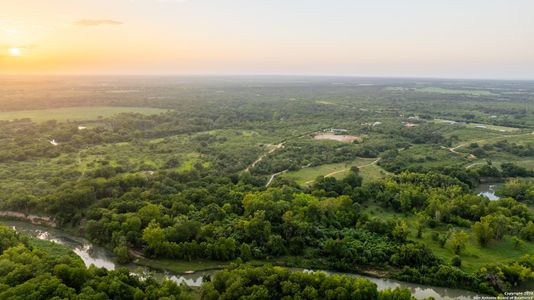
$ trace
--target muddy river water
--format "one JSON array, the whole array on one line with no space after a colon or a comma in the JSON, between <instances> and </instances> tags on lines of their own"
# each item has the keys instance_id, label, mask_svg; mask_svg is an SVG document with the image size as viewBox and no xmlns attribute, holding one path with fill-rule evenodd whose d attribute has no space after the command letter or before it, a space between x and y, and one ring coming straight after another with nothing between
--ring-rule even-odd
<instances>
[{"instance_id":1,"label":"muddy river water","mask_svg":"<svg viewBox=\"0 0 534 300\"><path fill-rule=\"evenodd\" d=\"M113 253L82 238L67 233L58 229L42 226L20 221L2 220L0 222L12 227L19 232L67 246L75 252L84 262L88 266L92 264L98 267L102 267L111 270L117 267L115 262ZM318 270L330 274L338 274L368 279L376 284L379 290L399 287L408 288L417 299L432 297L436 299L473 299L477 294L469 291L421 285L383 278L377 278L355 274ZM172 274L160 271L149 270L145 267L139 266L135 264L130 264L126 266L134 273L141 274L149 271L158 279L168 278L178 283L184 283L191 286L201 286L204 276L209 276L217 271L212 271L196 272L192 274ZM293 270L297 272L314 272L311 270L294 268Z\"/></svg>"}]
</instances>

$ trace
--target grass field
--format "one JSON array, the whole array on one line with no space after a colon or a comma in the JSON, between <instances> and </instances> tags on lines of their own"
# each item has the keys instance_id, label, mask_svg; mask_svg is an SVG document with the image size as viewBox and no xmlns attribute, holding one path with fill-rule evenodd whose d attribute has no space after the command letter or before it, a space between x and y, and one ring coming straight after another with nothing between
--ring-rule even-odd
<instances>
[{"instance_id":1,"label":"grass field","mask_svg":"<svg viewBox=\"0 0 534 300\"><path fill-rule=\"evenodd\" d=\"M182 163L177 169L177 171L182 172L184 172L191 171L197 163L201 163L204 168L208 168L209 166L209 162L205 162L200 158L200 154L196 152L192 152L184 155L184 159L185 159Z\"/></svg>"},{"instance_id":2,"label":"grass field","mask_svg":"<svg viewBox=\"0 0 534 300\"><path fill-rule=\"evenodd\" d=\"M520 158L514 157L510 155L502 155L502 157L497 156L492 158L491 160L494 166L500 167L502 163L513 163L517 165L521 166L529 170L534 170L534 159L530 158ZM476 160L469 163L468 166L483 165L488 163L485 159L478 159L480 160Z\"/></svg>"},{"instance_id":3,"label":"grass field","mask_svg":"<svg viewBox=\"0 0 534 300\"><path fill-rule=\"evenodd\" d=\"M478 270L482 267L488 265L488 262L503 263L511 261L526 254L530 254L534 252L534 243L527 242L519 249L514 248L510 236L506 236L502 241L493 241L486 247L481 247L476 241L472 233L465 249L461 252L460 256L462 260L462 269L473 272ZM420 241L429 246L436 255L446 261L450 262L455 255L453 254L452 250L447 247L443 248L439 246L438 242L432 240L430 230L429 232L424 233Z\"/></svg>"},{"instance_id":4,"label":"grass field","mask_svg":"<svg viewBox=\"0 0 534 300\"><path fill-rule=\"evenodd\" d=\"M465 249L461 251L460 256L462 260L462 269L472 272L477 271L482 267L492 263L503 263L511 261L524 255L534 253L534 243L530 242L525 242L523 246L519 248L515 248L510 236L506 236L500 241L493 241L489 243L487 247L481 247L476 240L472 232L469 228L456 228L467 232L469 236ZM374 217L379 217L382 219L388 219L397 218L406 221L411 231L409 238L420 242L430 247L434 254L446 262L450 262L455 255L450 247L446 243L445 247L441 247L438 242L432 239L432 232L435 231L445 235L448 229L444 226L433 229L426 229L423 233L421 238L416 238L416 219L414 215L406 215L386 210L376 205L372 204L366 210Z\"/></svg>"},{"instance_id":5,"label":"grass field","mask_svg":"<svg viewBox=\"0 0 534 300\"><path fill-rule=\"evenodd\" d=\"M470 143L476 143L479 145L492 144L501 141L507 141L511 143L517 143L515 144L525 145L534 142L534 135L527 133L524 134L510 135L502 135L489 138L485 137L481 139L471 139L458 143L454 146L461 146L456 150L460 150L459 151Z\"/></svg>"},{"instance_id":6,"label":"grass field","mask_svg":"<svg viewBox=\"0 0 534 300\"><path fill-rule=\"evenodd\" d=\"M462 144L466 142L475 142L477 141L491 143L504 139L509 139L510 141L517 137L519 141L525 138L529 138L527 133L521 133L516 130L508 131L493 130L488 128L485 129L481 128L477 128L473 126L469 126L450 125L450 127L442 129L442 134L446 137L454 136L458 138L457 145Z\"/></svg>"},{"instance_id":7,"label":"grass field","mask_svg":"<svg viewBox=\"0 0 534 300\"><path fill-rule=\"evenodd\" d=\"M534 159L527 159L523 160L515 161L515 163L520 165L528 169L533 170L534 170Z\"/></svg>"},{"instance_id":8,"label":"grass field","mask_svg":"<svg viewBox=\"0 0 534 300\"><path fill-rule=\"evenodd\" d=\"M234 266L237 264L241 264L240 259L226 262L216 261L201 259L194 259L190 261L174 259L152 259L139 257L135 261L136 265L148 267L152 269L167 272L174 274L182 274L189 271L193 271L196 273L201 273L204 271L209 271L218 270ZM248 265L257 267L267 265L290 267L289 266L309 265L305 258L302 258L297 256L285 255L286 256L269 257L265 259L255 259L245 262Z\"/></svg>"},{"instance_id":9,"label":"grass field","mask_svg":"<svg viewBox=\"0 0 534 300\"><path fill-rule=\"evenodd\" d=\"M53 257L56 258L68 256L81 260L71 249L64 245L53 242L42 240L35 238L29 238L29 245L34 247L38 247L40 250L44 250L48 254Z\"/></svg>"},{"instance_id":10,"label":"grass field","mask_svg":"<svg viewBox=\"0 0 534 300\"><path fill-rule=\"evenodd\" d=\"M466 124L464 123L453 123L454 121L442 119L434 119L433 122L439 124L448 124L452 126L456 126L460 129L464 126L467 128L472 128L480 130L484 129L489 130L503 132L508 133L520 131L520 129L519 128L500 126L487 124L471 123Z\"/></svg>"},{"instance_id":11,"label":"grass field","mask_svg":"<svg viewBox=\"0 0 534 300\"><path fill-rule=\"evenodd\" d=\"M502 132L516 132L520 130L519 128L508 127L502 126L493 125L485 124L470 123L465 125L470 128L484 129Z\"/></svg>"},{"instance_id":12,"label":"grass field","mask_svg":"<svg viewBox=\"0 0 534 300\"><path fill-rule=\"evenodd\" d=\"M76 107L60 108L40 110L17 111L9 112L0 112L0 120L11 120L16 119L29 118L36 122L43 122L49 120L55 120L63 122L68 120L73 121L83 121L96 120L114 115L120 113L139 113L148 115L166 112L167 110L163 109L143 107L121 107L99 106L93 107Z\"/></svg>"},{"instance_id":13,"label":"grass field","mask_svg":"<svg viewBox=\"0 0 534 300\"><path fill-rule=\"evenodd\" d=\"M166 270L172 273L177 274L183 273L189 271L197 271L219 269L226 267L230 264L228 263L208 260L196 259L191 261L171 259L155 259L139 258L136 260L136 264L152 268L158 270Z\"/></svg>"},{"instance_id":14,"label":"grass field","mask_svg":"<svg viewBox=\"0 0 534 300\"><path fill-rule=\"evenodd\" d=\"M384 177L390 173L386 171L379 166L375 164L367 167L363 168L360 169L360 175L364 178L364 182L369 181L377 180ZM346 176L345 172L342 176Z\"/></svg>"},{"instance_id":15,"label":"grass field","mask_svg":"<svg viewBox=\"0 0 534 300\"><path fill-rule=\"evenodd\" d=\"M534 134L530 133L521 133L519 134L507 135L503 135L499 137L497 137L493 139L489 139L482 141L478 142L480 146L481 145L487 144L491 144L496 142L505 140L511 143L515 143L521 145L533 144L534 142Z\"/></svg>"},{"instance_id":16,"label":"grass field","mask_svg":"<svg viewBox=\"0 0 534 300\"><path fill-rule=\"evenodd\" d=\"M454 136L458 138L460 144L461 143L467 141L496 138L504 135L504 133L488 130L482 130L478 128L469 128L464 126L460 127L455 125L447 126L443 131L443 135L446 137Z\"/></svg>"},{"instance_id":17,"label":"grass field","mask_svg":"<svg viewBox=\"0 0 534 300\"><path fill-rule=\"evenodd\" d=\"M342 163L326 164L314 167L303 168L299 170L286 173L283 177L293 180L300 185L305 185L309 184L319 176L324 176L329 175L339 179L345 177L352 166L361 166L368 165L360 170L360 172L364 178L364 180L368 180L377 179L384 176L387 172L383 170L378 166L374 165L369 165L376 159L370 158L359 158L351 162Z\"/></svg>"},{"instance_id":18,"label":"grass field","mask_svg":"<svg viewBox=\"0 0 534 300\"><path fill-rule=\"evenodd\" d=\"M448 89L436 87L427 87L423 88L419 88L415 89L416 92L435 93L442 94L446 94L457 95L461 94L473 96L497 96L497 94L485 90L455 89Z\"/></svg>"}]
</instances>

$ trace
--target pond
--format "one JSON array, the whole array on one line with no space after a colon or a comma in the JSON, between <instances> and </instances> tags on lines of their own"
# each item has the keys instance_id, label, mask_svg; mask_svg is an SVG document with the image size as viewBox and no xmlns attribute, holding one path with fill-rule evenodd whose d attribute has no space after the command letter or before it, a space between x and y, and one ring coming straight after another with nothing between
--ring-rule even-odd
<instances>
[{"instance_id":1,"label":"pond","mask_svg":"<svg viewBox=\"0 0 534 300\"><path fill-rule=\"evenodd\" d=\"M0 220L0 222L12 227L17 231L44 240L50 241L67 246L75 252L84 262L88 267L92 264L98 267L102 267L111 270L115 269L114 255L106 249L92 244L85 239L71 235L58 229L42 226L20 221L4 220ZM316 270L329 274L336 274L368 279L376 284L379 290L399 287L404 288L408 288L417 299L422 299L433 296L436 300L441 299L473 299L477 294L472 292L463 290L429 286L404 282L390 279L370 277L356 274ZM184 283L190 286L201 286L205 276L211 276L215 271L204 271L181 275L173 274L166 272L151 270L145 267L133 263L125 266L133 273L143 276L149 271L157 279L161 279L167 278L179 284ZM307 272L314 272L311 270L305 269L293 268L294 271Z\"/></svg>"},{"instance_id":2,"label":"pond","mask_svg":"<svg viewBox=\"0 0 534 300\"><path fill-rule=\"evenodd\" d=\"M496 190L503 184L501 183L484 183L476 187L475 191L478 195L487 197L488 199L492 201L498 200L501 198L495 194Z\"/></svg>"}]
</instances>

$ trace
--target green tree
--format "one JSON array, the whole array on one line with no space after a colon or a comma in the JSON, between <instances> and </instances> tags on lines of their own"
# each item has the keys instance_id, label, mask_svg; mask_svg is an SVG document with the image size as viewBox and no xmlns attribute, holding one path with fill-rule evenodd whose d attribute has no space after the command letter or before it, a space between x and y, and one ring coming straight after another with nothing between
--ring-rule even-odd
<instances>
[{"instance_id":1,"label":"green tree","mask_svg":"<svg viewBox=\"0 0 534 300\"><path fill-rule=\"evenodd\" d=\"M481 246L485 247L490 241L494 235L493 231L489 223L487 222L476 222L472 227L472 229L477 239Z\"/></svg>"},{"instance_id":2,"label":"green tree","mask_svg":"<svg viewBox=\"0 0 534 300\"><path fill-rule=\"evenodd\" d=\"M248 261L252 259L252 253L251 249L249 245L245 243L243 243L240 247L240 257L244 262Z\"/></svg>"},{"instance_id":3,"label":"green tree","mask_svg":"<svg viewBox=\"0 0 534 300\"><path fill-rule=\"evenodd\" d=\"M165 237L165 233L158 223L154 222L151 222L148 227L144 229L142 239L147 245L146 251L148 255L152 255L159 256L165 254L164 247L164 242L166 241Z\"/></svg>"},{"instance_id":4,"label":"green tree","mask_svg":"<svg viewBox=\"0 0 534 300\"><path fill-rule=\"evenodd\" d=\"M501 240L508 231L509 221L507 217L501 214L492 214L481 218L481 222L487 222L492 230L493 232L493 237L497 240Z\"/></svg>"},{"instance_id":5,"label":"green tree","mask_svg":"<svg viewBox=\"0 0 534 300\"><path fill-rule=\"evenodd\" d=\"M148 204L139 209L140 210L136 213L141 219L143 223L143 224L147 224L154 220L158 221L161 215L161 211L163 207L160 205L152 204Z\"/></svg>"},{"instance_id":6,"label":"green tree","mask_svg":"<svg viewBox=\"0 0 534 300\"><path fill-rule=\"evenodd\" d=\"M528 241L534 241L534 224L532 221L528 221L528 222L525 227L521 229L520 234L522 238Z\"/></svg>"},{"instance_id":7,"label":"green tree","mask_svg":"<svg viewBox=\"0 0 534 300\"><path fill-rule=\"evenodd\" d=\"M134 259L129 250L129 249L125 243L123 243L115 247L113 251L119 264L125 264L130 262Z\"/></svg>"},{"instance_id":8,"label":"green tree","mask_svg":"<svg viewBox=\"0 0 534 300\"><path fill-rule=\"evenodd\" d=\"M407 238L410 232L408 227L405 221L401 220L398 220L396 224L391 233L393 238L399 241L405 241Z\"/></svg>"},{"instance_id":9,"label":"green tree","mask_svg":"<svg viewBox=\"0 0 534 300\"><path fill-rule=\"evenodd\" d=\"M512 242L514 246L515 249L519 249L523 248L524 244L525 244L524 241L523 241L519 238L515 236L512 237Z\"/></svg>"},{"instance_id":10,"label":"green tree","mask_svg":"<svg viewBox=\"0 0 534 300\"><path fill-rule=\"evenodd\" d=\"M467 233L465 231L461 230L455 230L455 231L451 233L449 239L448 238L448 243L451 248L456 255L460 254L460 253L465 247L467 241L469 237Z\"/></svg>"}]
</instances>

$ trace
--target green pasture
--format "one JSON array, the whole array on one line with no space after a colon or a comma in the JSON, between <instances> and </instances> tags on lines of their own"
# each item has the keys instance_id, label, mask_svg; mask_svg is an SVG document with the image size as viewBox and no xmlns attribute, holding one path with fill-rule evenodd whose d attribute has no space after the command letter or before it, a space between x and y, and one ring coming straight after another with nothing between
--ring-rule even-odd
<instances>
[{"instance_id":1,"label":"green pasture","mask_svg":"<svg viewBox=\"0 0 534 300\"><path fill-rule=\"evenodd\" d=\"M479 269L492 263L505 263L516 259L521 256L534 253L534 243L525 241L523 245L518 248L514 247L512 240L510 236L506 236L500 241L492 241L485 247L480 246L470 228L454 228L458 230L464 230L470 236L464 248L460 254L462 262L462 269L471 272L478 271ZM452 249L446 243L444 247L440 246L439 242L432 239L433 231L442 234L446 234L448 230L444 225L436 228L427 228L424 230L421 238L416 238L416 219L414 215L406 215L382 208L375 204L371 204L365 210L373 217L378 217L382 219L388 219L397 218L405 221L411 230L410 239L420 242L430 247L434 254L445 261L450 263L452 259L455 255Z\"/></svg>"},{"instance_id":2,"label":"green pasture","mask_svg":"<svg viewBox=\"0 0 534 300\"><path fill-rule=\"evenodd\" d=\"M59 108L39 110L14 111L6 112L0 112L0 120L10 120L28 118L36 122L42 122L50 120L56 120L61 122L70 121L86 121L97 120L115 115L121 113L137 113L149 115L162 113L168 111L163 109L144 107L124 107L102 106L95 106L93 107L75 107Z\"/></svg>"},{"instance_id":3,"label":"green pasture","mask_svg":"<svg viewBox=\"0 0 534 300\"><path fill-rule=\"evenodd\" d=\"M387 172L383 170L378 166L374 164L370 165L376 159L372 158L358 158L350 162L328 164L312 167L306 167L296 171L288 172L281 176L294 181L300 185L307 185L314 181L319 176L332 176L338 179L345 177L353 166L366 166L360 169L361 174L365 180L371 180L383 177Z\"/></svg>"},{"instance_id":4,"label":"green pasture","mask_svg":"<svg viewBox=\"0 0 534 300\"><path fill-rule=\"evenodd\" d=\"M423 88L419 88L413 89L417 92L432 93L441 94L458 95L481 96L497 96L497 94L491 92L486 90L463 89L451 89L436 87L425 87Z\"/></svg>"}]
</instances>

